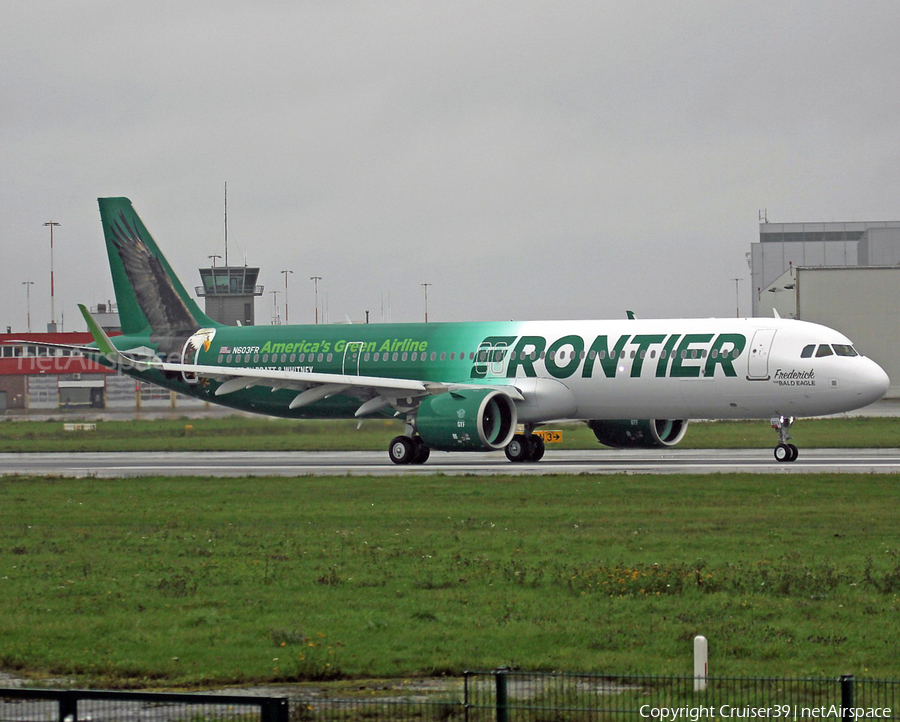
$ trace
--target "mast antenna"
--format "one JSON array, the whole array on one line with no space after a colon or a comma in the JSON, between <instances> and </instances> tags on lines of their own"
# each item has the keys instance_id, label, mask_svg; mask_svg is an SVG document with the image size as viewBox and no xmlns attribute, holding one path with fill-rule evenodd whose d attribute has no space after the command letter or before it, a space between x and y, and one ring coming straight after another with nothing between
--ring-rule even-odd
<instances>
[{"instance_id":1,"label":"mast antenna","mask_svg":"<svg viewBox=\"0 0 900 722\"><path fill-rule=\"evenodd\" d=\"M228 238L227 217L227 182L225 182L224 205L224 256L225 266L228 267L228 259L227 242Z\"/></svg>"}]
</instances>

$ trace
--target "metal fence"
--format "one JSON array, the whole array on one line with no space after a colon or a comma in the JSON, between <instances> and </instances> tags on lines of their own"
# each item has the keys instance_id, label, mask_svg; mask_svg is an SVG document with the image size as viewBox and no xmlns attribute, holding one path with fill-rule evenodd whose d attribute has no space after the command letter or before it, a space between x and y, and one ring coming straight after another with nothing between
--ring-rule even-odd
<instances>
[{"instance_id":1,"label":"metal fence","mask_svg":"<svg viewBox=\"0 0 900 722\"><path fill-rule=\"evenodd\" d=\"M81 720L96 722L115 721L145 721L164 722L214 720L239 720L243 722L289 722L289 701L285 698L199 694L144 693L88 690L0 689L0 719L4 722L35 722L42 721L74 722Z\"/></svg>"},{"instance_id":2,"label":"metal fence","mask_svg":"<svg viewBox=\"0 0 900 722\"><path fill-rule=\"evenodd\" d=\"M457 681L436 693L403 697L392 693L390 697L364 696L355 699L333 698L323 694L305 695L300 691L292 698L15 689L0 691L0 720L93 720L258 720L262 722L312 721L327 722L378 722L390 720L420 722L554 722L582 720L618 722L700 722L707 719L761 722L836 720L851 722L900 719L900 680L871 680L846 677L828 679L707 677L704 689L696 690L697 680L691 676L639 676L531 673L499 670L488 672L465 672L462 688Z\"/></svg>"},{"instance_id":3,"label":"metal fence","mask_svg":"<svg viewBox=\"0 0 900 722\"><path fill-rule=\"evenodd\" d=\"M561 674L536 674L499 670L487 673L467 673L465 681L464 704L467 720L495 719L499 722L566 720L650 720L654 722L696 722L707 719L731 720L815 720L900 719L900 680L856 680L851 676L829 679L707 677L702 686L694 676L608 676Z\"/></svg>"}]
</instances>

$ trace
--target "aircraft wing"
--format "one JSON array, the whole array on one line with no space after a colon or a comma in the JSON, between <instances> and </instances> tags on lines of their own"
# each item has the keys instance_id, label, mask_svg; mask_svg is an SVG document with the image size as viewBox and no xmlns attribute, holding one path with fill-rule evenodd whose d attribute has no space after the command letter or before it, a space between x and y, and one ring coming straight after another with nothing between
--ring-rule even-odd
<instances>
[{"instance_id":1,"label":"aircraft wing","mask_svg":"<svg viewBox=\"0 0 900 722\"><path fill-rule=\"evenodd\" d=\"M284 389L298 391L288 408L293 409L342 393L360 399L362 403L355 413L356 418L376 413L389 406L401 413L413 410L421 397L470 389L497 389L516 401L524 401L522 393L512 385L495 385L433 382L399 378L323 373L277 369L177 363L168 363L150 355L151 349L139 349L141 357L135 358L134 352L119 351L83 305L78 306L97 345L98 349L87 349L95 354L100 353L112 364L142 372L152 369L195 379L206 378L221 382L214 394L220 396L258 386L270 387L273 392Z\"/></svg>"},{"instance_id":2,"label":"aircraft wing","mask_svg":"<svg viewBox=\"0 0 900 722\"><path fill-rule=\"evenodd\" d=\"M420 397L469 389L496 389L518 401L525 399L515 386L433 382L400 378L350 375L274 369L144 361L141 369L154 369L168 373L175 373L216 380L221 384L214 392L217 397L258 386L270 387L272 391L286 389L299 391L288 407L294 409L341 393L364 400L355 415L360 418L390 406L402 413L416 407Z\"/></svg>"}]
</instances>

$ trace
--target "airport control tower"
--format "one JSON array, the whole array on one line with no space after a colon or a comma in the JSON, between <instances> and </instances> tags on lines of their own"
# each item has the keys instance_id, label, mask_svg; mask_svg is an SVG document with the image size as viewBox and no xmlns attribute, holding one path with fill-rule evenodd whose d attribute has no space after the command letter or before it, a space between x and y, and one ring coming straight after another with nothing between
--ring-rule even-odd
<instances>
[{"instance_id":1,"label":"airport control tower","mask_svg":"<svg viewBox=\"0 0 900 722\"><path fill-rule=\"evenodd\" d=\"M244 266L226 266L199 268L202 285L195 288L197 296L205 299L205 314L214 320L229 325L241 325L246 326L255 325L254 299L262 295L264 288L257 284L260 269Z\"/></svg>"}]
</instances>

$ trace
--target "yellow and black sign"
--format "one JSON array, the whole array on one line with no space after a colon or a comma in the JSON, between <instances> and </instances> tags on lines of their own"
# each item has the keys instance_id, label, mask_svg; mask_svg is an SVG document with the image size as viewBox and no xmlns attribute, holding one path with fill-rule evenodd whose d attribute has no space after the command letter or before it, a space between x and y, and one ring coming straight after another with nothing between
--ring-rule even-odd
<instances>
[{"instance_id":1,"label":"yellow and black sign","mask_svg":"<svg viewBox=\"0 0 900 722\"><path fill-rule=\"evenodd\" d=\"M562 430L555 430L539 429L534 431L534 434L541 437L545 444L556 443L562 443Z\"/></svg>"}]
</instances>

